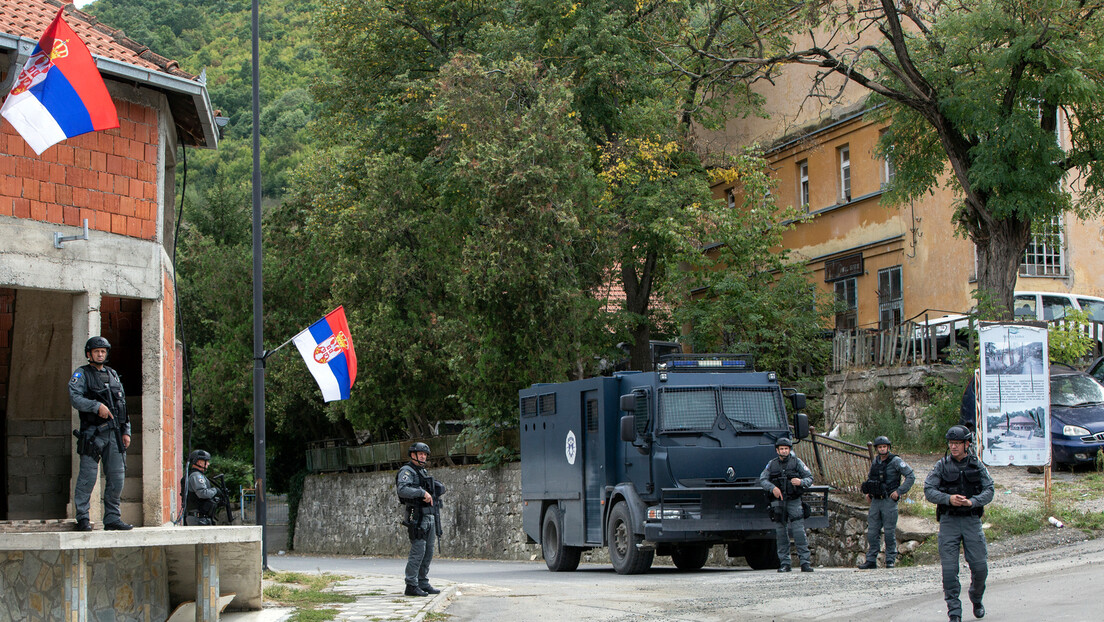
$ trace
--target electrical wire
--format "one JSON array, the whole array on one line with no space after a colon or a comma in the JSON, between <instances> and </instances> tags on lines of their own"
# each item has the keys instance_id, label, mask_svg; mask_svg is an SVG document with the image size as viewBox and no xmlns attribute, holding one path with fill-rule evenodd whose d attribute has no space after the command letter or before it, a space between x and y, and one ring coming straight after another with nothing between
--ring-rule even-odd
<instances>
[{"instance_id":1,"label":"electrical wire","mask_svg":"<svg viewBox=\"0 0 1104 622\"><path fill-rule=\"evenodd\" d=\"M172 279L175 313L178 326L178 334L181 344L184 375L184 399L188 406L188 419L187 446L183 458L183 471L180 509L174 524L184 525L185 521L189 479L188 474L188 457L192 451L192 445L195 416L190 371L190 361L189 357L183 317L177 285L177 250L186 194L188 169L187 165L186 146L181 145L183 172L180 198L177 217L174 228L172 256L171 260L173 269Z\"/></svg>"}]
</instances>

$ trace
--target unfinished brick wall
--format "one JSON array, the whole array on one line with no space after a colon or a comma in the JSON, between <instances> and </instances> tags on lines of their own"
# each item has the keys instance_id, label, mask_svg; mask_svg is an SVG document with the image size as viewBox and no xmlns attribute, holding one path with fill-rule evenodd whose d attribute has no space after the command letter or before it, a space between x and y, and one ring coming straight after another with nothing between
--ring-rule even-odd
<instances>
[{"instance_id":1,"label":"unfinished brick wall","mask_svg":"<svg viewBox=\"0 0 1104 622\"><path fill-rule=\"evenodd\" d=\"M0 151L7 157L0 157L0 216L10 216L79 227L88 218L89 228L152 241L157 234L157 165L159 133L157 111L149 107L115 99L120 125L118 129L90 133L69 139L48 149L39 157L8 123L0 124Z\"/></svg>"}]
</instances>

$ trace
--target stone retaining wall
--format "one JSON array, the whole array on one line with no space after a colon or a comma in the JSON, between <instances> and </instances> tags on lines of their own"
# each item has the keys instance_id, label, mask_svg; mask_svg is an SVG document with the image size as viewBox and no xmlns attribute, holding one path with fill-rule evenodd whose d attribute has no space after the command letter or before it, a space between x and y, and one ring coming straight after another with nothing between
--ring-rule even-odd
<instances>
[{"instance_id":1,"label":"stone retaining wall","mask_svg":"<svg viewBox=\"0 0 1104 622\"><path fill-rule=\"evenodd\" d=\"M399 506L394 487L396 472L318 474L306 478L295 531L294 550L306 554L344 554L401 557L407 554L409 545L405 530L398 524ZM482 470L477 465L431 469L431 474L447 487L441 509L443 534L438 554L449 557L509 560L541 560L540 546L528 542L522 527L522 506L519 463L513 463L500 468ZM865 552L866 508L834 497L829 502L830 525L828 529L809 532L814 564L826 566L852 566ZM710 565L743 565L743 558L728 559L723 546L716 546L711 554ZM609 563L605 549L595 549L583 554L583 562ZM900 550L911 550L914 546L905 541ZM656 563L669 563L669 559L660 558Z\"/></svg>"},{"instance_id":2,"label":"stone retaining wall","mask_svg":"<svg viewBox=\"0 0 1104 622\"><path fill-rule=\"evenodd\" d=\"M895 410L903 414L906 427L913 431L919 430L923 420L923 414L931 402L925 382L931 377L957 382L961 373L959 369L948 365L937 365L856 370L825 377L824 413L826 429L817 431L826 432L838 423L844 432L854 429L862 410L878 406L870 402L879 395L879 389L884 386L893 402Z\"/></svg>"},{"instance_id":3,"label":"stone retaining wall","mask_svg":"<svg viewBox=\"0 0 1104 622\"><path fill-rule=\"evenodd\" d=\"M147 622L151 620L165 620L169 614L169 598L166 579L166 559L160 547L89 550L87 560L89 576L87 594L89 620L111 620L117 622ZM0 620L19 622L33 622L43 620L64 620L64 565L60 551L0 551Z\"/></svg>"}]
</instances>

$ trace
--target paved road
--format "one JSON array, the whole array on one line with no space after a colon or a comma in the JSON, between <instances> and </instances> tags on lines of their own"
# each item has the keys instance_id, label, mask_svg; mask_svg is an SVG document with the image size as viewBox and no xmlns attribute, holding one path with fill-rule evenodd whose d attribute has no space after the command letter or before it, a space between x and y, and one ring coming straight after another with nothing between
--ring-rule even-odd
<instances>
[{"instance_id":1,"label":"paved road","mask_svg":"<svg viewBox=\"0 0 1104 622\"><path fill-rule=\"evenodd\" d=\"M430 578L441 587L452 586L452 598L446 610L450 621L545 621L577 620L619 622L634 620L721 621L740 619L784 621L837 621L878 619L887 621L946 620L937 566L868 571L844 569L819 569L813 574L782 574L738 568L707 568L695 573L682 573L671 567L658 566L646 575L620 576L604 565L584 565L574 573L549 573L542 562L525 563L440 559L434 561ZM987 620L1006 622L1097 622L1101 617L1098 593L1104 581L1104 540L1094 540L992 560L986 598ZM400 593L403 559L270 556L269 565L275 570L324 571L360 575L394 576L395 594ZM969 577L964 565L962 577Z\"/></svg>"}]
</instances>

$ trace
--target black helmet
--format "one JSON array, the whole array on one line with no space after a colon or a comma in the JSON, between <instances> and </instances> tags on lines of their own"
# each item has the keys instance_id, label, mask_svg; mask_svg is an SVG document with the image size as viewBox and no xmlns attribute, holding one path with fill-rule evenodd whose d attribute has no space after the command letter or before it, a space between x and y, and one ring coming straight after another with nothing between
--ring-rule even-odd
<instances>
[{"instance_id":1,"label":"black helmet","mask_svg":"<svg viewBox=\"0 0 1104 622\"><path fill-rule=\"evenodd\" d=\"M968 443L972 441L973 436L969 429L962 425L954 425L949 428L945 436L946 440L951 441L963 441Z\"/></svg>"},{"instance_id":2,"label":"black helmet","mask_svg":"<svg viewBox=\"0 0 1104 622\"><path fill-rule=\"evenodd\" d=\"M889 438L883 435L884 436L879 436L874 439L872 443L875 447L882 445L893 446Z\"/></svg>"},{"instance_id":3,"label":"black helmet","mask_svg":"<svg viewBox=\"0 0 1104 622\"><path fill-rule=\"evenodd\" d=\"M788 437L783 437L777 439L774 444L776 448L782 446L791 447L792 449L793 444L792 440Z\"/></svg>"},{"instance_id":4,"label":"black helmet","mask_svg":"<svg viewBox=\"0 0 1104 622\"><path fill-rule=\"evenodd\" d=\"M408 455L412 454L416 452L425 452L427 455L431 453L429 446L427 444L420 442L414 442L410 447L408 451Z\"/></svg>"},{"instance_id":5,"label":"black helmet","mask_svg":"<svg viewBox=\"0 0 1104 622\"><path fill-rule=\"evenodd\" d=\"M86 356L91 350L99 348L104 348L110 351L111 345L107 339L101 336L94 336L87 340L85 347L85 352Z\"/></svg>"},{"instance_id":6,"label":"black helmet","mask_svg":"<svg viewBox=\"0 0 1104 622\"><path fill-rule=\"evenodd\" d=\"M188 465L196 464L200 460L204 460L210 462L211 458L211 454L206 451L202 450L194 450L189 454L188 461Z\"/></svg>"}]
</instances>

